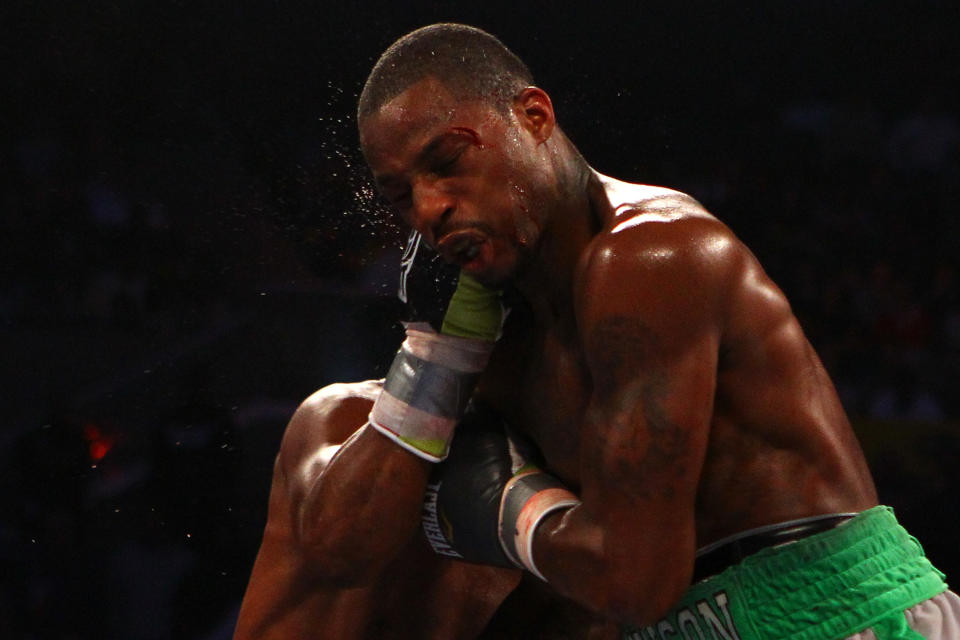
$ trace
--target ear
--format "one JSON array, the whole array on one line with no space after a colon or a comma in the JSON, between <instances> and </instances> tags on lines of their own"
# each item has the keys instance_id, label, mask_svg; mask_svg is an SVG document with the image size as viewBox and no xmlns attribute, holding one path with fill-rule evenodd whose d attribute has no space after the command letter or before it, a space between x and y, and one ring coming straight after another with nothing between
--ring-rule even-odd
<instances>
[{"instance_id":1,"label":"ear","mask_svg":"<svg viewBox=\"0 0 960 640\"><path fill-rule=\"evenodd\" d=\"M532 86L524 89L514 100L513 108L520 125L531 133L538 142L543 142L550 138L556 125L555 115L550 97L546 92L537 87Z\"/></svg>"}]
</instances>

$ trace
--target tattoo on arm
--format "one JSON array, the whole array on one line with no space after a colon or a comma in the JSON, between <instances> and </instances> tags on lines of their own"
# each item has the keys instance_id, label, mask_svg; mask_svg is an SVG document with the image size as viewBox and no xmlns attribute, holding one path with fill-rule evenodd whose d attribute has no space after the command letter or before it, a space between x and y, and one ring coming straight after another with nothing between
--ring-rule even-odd
<instances>
[{"instance_id":1,"label":"tattoo on arm","mask_svg":"<svg viewBox=\"0 0 960 640\"><path fill-rule=\"evenodd\" d=\"M588 349L592 356L594 381L593 419L603 421L604 443L594 449L596 459L585 462L596 466L594 471L612 480L629 483L637 498L670 497L672 486L663 478L680 477L686 473L684 460L690 435L672 420L666 407L671 385L658 352L658 339L640 319L616 316L603 320L594 328Z\"/></svg>"}]
</instances>

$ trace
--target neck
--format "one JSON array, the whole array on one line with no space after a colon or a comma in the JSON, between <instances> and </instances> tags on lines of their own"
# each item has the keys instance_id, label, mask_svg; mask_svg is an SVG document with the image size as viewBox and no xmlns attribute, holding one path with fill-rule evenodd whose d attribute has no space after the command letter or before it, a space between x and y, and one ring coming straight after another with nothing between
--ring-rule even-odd
<instances>
[{"instance_id":1,"label":"neck","mask_svg":"<svg viewBox=\"0 0 960 640\"><path fill-rule=\"evenodd\" d=\"M522 275L515 282L516 287L531 306L536 315L545 320L569 312L576 267L588 244L600 230L607 219L609 206L598 177L570 142L565 141L565 153L556 164L557 187L550 201L555 204L547 210L538 244Z\"/></svg>"}]
</instances>

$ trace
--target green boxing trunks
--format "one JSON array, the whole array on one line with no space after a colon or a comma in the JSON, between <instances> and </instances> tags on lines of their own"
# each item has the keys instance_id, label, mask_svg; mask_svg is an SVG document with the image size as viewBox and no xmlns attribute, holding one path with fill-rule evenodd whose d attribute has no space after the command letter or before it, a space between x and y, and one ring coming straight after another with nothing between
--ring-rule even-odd
<instances>
[{"instance_id":1,"label":"green boxing trunks","mask_svg":"<svg viewBox=\"0 0 960 640\"><path fill-rule=\"evenodd\" d=\"M903 611L946 590L945 576L931 565L918 542L898 523L891 508L879 505L831 529L785 545L766 548L713 576L692 585L679 604L654 626L623 630L625 640L839 640L871 627L879 640L909 640L921 637L908 628Z\"/></svg>"}]
</instances>

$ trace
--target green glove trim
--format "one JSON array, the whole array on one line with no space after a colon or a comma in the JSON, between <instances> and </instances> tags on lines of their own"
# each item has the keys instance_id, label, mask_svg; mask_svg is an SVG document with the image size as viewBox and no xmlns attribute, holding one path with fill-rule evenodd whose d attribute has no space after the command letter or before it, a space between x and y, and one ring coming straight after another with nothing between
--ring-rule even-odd
<instances>
[{"instance_id":1,"label":"green glove trim","mask_svg":"<svg viewBox=\"0 0 960 640\"><path fill-rule=\"evenodd\" d=\"M434 461L439 461L443 459L447 456L449 445L448 440L438 439L414 438L401 436L397 436L396 439L407 445L409 451L411 446L417 452L427 453L427 459Z\"/></svg>"},{"instance_id":2,"label":"green glove trim","mask_svg":"<svg viewBox=\"0 0 960 640\"><path fill-rule=\"evenodd\" d=\"M457 288L452 296L442 323L441 334L484 340L492 342L498 339L503 319L503 311L500 301L500 292L486 287L467 274L461 271L459 276Z\"/></svg>"}]
</instances>

